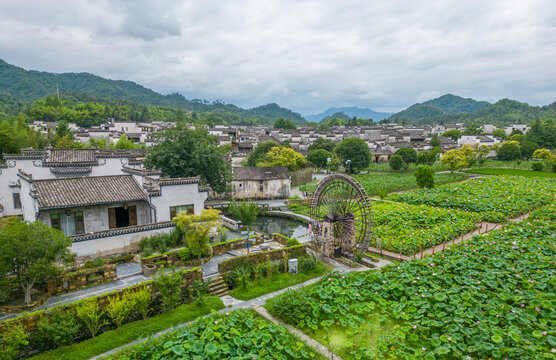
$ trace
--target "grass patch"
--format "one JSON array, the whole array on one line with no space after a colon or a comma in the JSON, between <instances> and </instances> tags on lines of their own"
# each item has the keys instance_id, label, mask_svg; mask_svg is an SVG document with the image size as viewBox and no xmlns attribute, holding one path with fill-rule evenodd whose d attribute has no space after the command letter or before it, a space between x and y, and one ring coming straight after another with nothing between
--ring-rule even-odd
<instances>
[{"instance_id":1,"label":"grass patch","mask_svg":"<svg viewBox=\"0 0 556 360\"><path fill-rule=\"evenodd\" d=\"M487 169L476 169L464 170L464 172L477 174L490 175L514 175L528 177L553 178L556 177L556 173L552 172L538 171L517 169L497 168L489 168Z\"/></svg>"},{"instance_id":2,"label":"grass patch","mask_svg":"<svg viewBox=\"0 0 556 360\"><path fill-rule=\"evenodd\" d=\"M295 275L288 273L281 273L272 275L270 281L265 278L256 283L249 281L246 289L241 289L239 286L228 293L235 298L241 300L248 300L297 284L307 281L316 277L321 276L330 270L331 266L326 265L319 261L317 267L308 272Z\"/></svg>"},{"instance_id":3,"label":"grass patch","mask_svg":"<svg viewBox=\"0 0 556 360\"><path fill-rule=\"evenodd\" d=\"M143 338L176 325L193 320L198 317L208 314L213 310L219 310L225 307L219 297L207 296L203 303L195 302L188 304L182 304L172 311L164 313L154 317L125 324L119 329L107 331L96 337L82 342L62 347L58 349L48 351L35 356L29 359L36 360L74 360L87 359L131 342L139 338Z\"/></svg>"}]
</instances>

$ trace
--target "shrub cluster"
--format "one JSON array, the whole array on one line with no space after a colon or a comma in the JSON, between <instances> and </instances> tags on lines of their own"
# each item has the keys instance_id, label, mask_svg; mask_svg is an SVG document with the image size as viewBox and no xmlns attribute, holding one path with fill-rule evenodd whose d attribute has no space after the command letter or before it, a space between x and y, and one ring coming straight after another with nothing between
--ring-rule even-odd
<instances>
[{"instance_id":1,"label":"shrub cluster","mask_svg":"<svg viewBox=\"0 0 556 360\"><path fill-rule=\"evenodd\" d=\"M156 252L159 253L163 253L173 248L183 246L184 242L184 238L183 233L177 226L170 234L164 233L156 234L149 237L145 237L140 241L139 245L143 257L149 256Z\"/></svg>"}]
</instances>

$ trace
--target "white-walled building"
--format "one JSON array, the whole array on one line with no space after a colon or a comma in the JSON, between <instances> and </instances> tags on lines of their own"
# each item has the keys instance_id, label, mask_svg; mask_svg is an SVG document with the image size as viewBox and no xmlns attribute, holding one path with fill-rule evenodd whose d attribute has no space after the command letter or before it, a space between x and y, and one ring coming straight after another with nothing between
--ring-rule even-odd
<instances>
[{"instance_id":1,"label":"white-walled building","mask_svg":"<svg viewBox=\"0 0 556 360\"><path fill-rule=\"evenodd\" d=\"M287 169L284 167L234 167L232 185L234 199L283 199L289 197L291 183L291 179Z\"/></svg>"}]
</instances>

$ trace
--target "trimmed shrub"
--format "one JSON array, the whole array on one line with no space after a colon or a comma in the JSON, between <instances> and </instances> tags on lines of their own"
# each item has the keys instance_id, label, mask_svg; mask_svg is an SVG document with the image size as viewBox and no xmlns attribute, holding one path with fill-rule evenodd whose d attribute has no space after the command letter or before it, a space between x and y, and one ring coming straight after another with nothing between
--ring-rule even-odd
<instances>
[{"instance_id":1,"label":"trimmed shrub","mask_svg":"<svg viewBox=\"0 0 556 360\"><path fill-rule=\"evenodd\" d=\"M70 343L75 337L80 329L80 325L75 317L74 312L64 312L61 310L55 310L50 317L43 317L37 324L39 332L39 336L47 347L58 347Z\"/></svg>"},{"instance_id":2,"label":"trimmed shrub","mask_svg":"<svg viewBox=\"0 0 556 360\"><path fill-rule=\"evenodd\" d=\"M300 272L305 273L310 271L316 268L317 264L315 259L312 255L308 255L300 257L298 260Z\"/></svg>"},{"instance_id":3,"label":"trimmed shrub","mask_svg":"<svg viewBox=\"0 0 556 360\"><path fill-rule=\"evenodd\" d=\"M179 250L178 249L177 256L181 259L179 260L186 261L192 258L191 249L189 248L183 248Z\"/></svg>"},{"instance_id":4,"label":"trimmed shrub","mask_svg":"<svg viewBox=\"0 0 556 360\"><path fill-rule=\"evenodd\" d=\"M403 168L405 164L404 160L403 159L400 155L392 155L389 160L389 165L392 170L397 171Z\"/></svg>"},{"instance_id":5,"label":"trimmed shrub","mask_svg":"<svg viewBox=\"0 0 556 360\"><path fill-rule=\"evenodd\" d=\"M431 166L425 165L419 165L416 170L414 174L416 181L420 188L433 188L435 184L434 183L434 170Z\"/></svg>"}]
</instances>

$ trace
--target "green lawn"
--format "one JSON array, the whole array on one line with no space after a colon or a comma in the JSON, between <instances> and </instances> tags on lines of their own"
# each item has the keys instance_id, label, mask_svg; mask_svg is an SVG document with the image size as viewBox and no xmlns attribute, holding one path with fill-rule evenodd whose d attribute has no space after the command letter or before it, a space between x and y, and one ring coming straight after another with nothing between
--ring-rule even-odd
<instances>
[{"instance_id":1,"label":"green lawn","mask_svg":"<svg viewBox=\"0 0 556 360\"><path fill-rule=\"evenodd\" d=\"M107 331L96 337L79 343L69 345L34 356L30 360L73 360L88 359L92 357L129 343L137 339L146 337L176 325L193 320L198 317L208 314L213 310L219 310L225 307L219 297L210 296L205 298L204 303L195 302L188 304L184 304L171 311L143 320L128 323L124 325L119 329Z\"/></svg>"},{"instance_id":2,"label":"green lawn","mask_svg":"<svg viewBox=\"0 0 556 360\"><path fill-rule=\"evenodd\" d=\"M279 273L271 276L270 281L265 278L256 283L249 282L246 289L241 289L239 286L228 293L235 298L241 300L249 300L296 284L301 283L316 277L321 276L327 272L330 268L319 261L319 263L316 268L308 272L295 275L288 273Z\"/></svg>"},{"instance_id":3,"label":"green lawn","mask_svg":"<svg viewBox=\"0 0 556 360\"><path fill-rule=\"evenodd\" d=\"M529 177L545 177L547 178L556 177L556 173L552 172L538 171L517 169L497 168L490 168L486 169L476 169L464 170L464 172L477 174L490 175L515 175Z\"/></svg>"}]
</instances>

